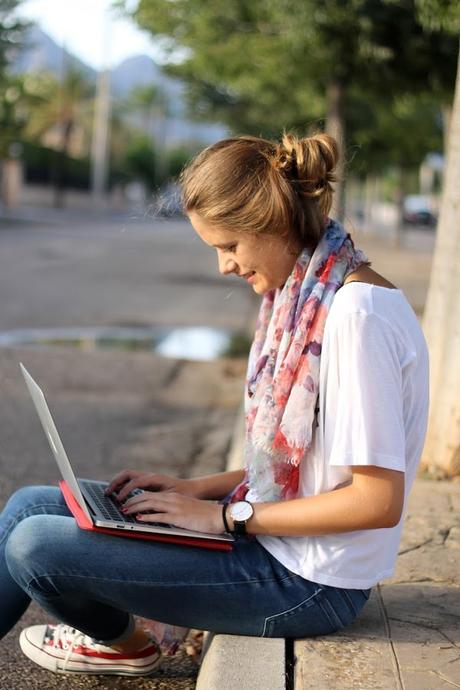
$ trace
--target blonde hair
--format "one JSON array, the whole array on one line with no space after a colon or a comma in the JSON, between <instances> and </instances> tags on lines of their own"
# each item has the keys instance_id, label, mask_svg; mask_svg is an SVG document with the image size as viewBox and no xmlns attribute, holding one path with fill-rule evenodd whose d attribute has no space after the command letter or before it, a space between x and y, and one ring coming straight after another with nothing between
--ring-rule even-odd
<instances>
[{"instance_id":1,"label":"blonde hair","mask_svg":"<svg viewBox=\"0 0 460 690\"><path fill-rule=\"evenodd\" d=\"M334 174L338 159L338 147L336 141L328 135L321 132L305 138L297 138L294 134L284 133L280 143L253 136L242 136L222 140L204 149L183 170L180 177L182 205L186 213L194 211L204 219L217 225L224 225L237 231L252 233L282 234L289 230L294 231L303 246L314 248L321 237L332 202Z\"/></svg>"}]
</instances>

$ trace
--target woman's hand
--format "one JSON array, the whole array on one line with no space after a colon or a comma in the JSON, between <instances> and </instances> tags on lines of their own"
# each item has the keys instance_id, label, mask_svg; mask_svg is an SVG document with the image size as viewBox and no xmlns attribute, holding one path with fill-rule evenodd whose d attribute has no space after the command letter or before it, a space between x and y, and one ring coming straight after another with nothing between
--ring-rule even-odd
<instances>
[{"instance_id":1,"label":"woman's hand","mask_svg":"<svg viewBox=\"0 0 460 690\"><path fill-rule=\"evenodd\" d=\"M142 489L150 491L173 491L183 495L193 497L197 494L198 490L197 482L192 479L180 479L161 474L151 473L133 470L125 470L115 476L106 489L106 494L115 494L117 499L122 503L132 491L136 489Z\"/></svg>"},{"instance_id":2,"label":"woman's hand","mask_svg":"<svg viewBox=\"0 0 460 690\"><path fill-rule=\"evenodd\" d=\"M122 508L123 513L127 515L136 515L140 523L156 522L170 524L177 527L215 534L220 534L224 532L224 528L222 520L222 507L218 504L210 501L197 499L171 490L153 492L145 491L126 500Z\"/></svg>"}]
</instances>

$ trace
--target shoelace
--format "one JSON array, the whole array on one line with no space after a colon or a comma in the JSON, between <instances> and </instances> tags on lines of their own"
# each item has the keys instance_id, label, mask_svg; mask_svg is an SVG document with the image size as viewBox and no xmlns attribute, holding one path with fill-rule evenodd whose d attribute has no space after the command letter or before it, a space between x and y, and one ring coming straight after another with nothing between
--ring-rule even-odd
<instances>
[{"instance_id":1,"label":"shoelace","mask_svg":"<svg viewBox=\"0 0 460 690\"><path fill-rule=\"evenodd\" d=\"M52 639L53 646L67 651L63 661L63 670L66 670L67 665L74 650L78 645L96 650L99 646L93 640L93 639L86 635L84 633L64 624L59 624L53 627L49 627L45 637Z\"/></svg>"}]
</instances>

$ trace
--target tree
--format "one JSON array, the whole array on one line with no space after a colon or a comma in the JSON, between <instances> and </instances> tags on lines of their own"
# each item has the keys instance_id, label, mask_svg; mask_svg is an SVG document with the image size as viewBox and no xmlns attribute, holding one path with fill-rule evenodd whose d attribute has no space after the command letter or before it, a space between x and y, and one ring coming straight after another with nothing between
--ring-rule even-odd
<instances>
[{"instance_id":1,"label":"tree","mask_svg":"<svg viewBox=\"0 0 460 690\"><path fill-rule=\"evenodd\" d=\"M15 11L20 4L20 0L1 0L0 5L0 84L3 81L8 63L10 50L17 46L23 35L24 30L28 27L28 23L18 19L14 15Z\"/></svg>"},{"instance_id":2,"label":"tree","mask_svg":"<svg viewBox=\"0 0 460 690\"><path fill-rule=\"evenodd\" d=\"M168 114L168 101L166 95L162 89L154 84L136 86L128 95L123 106L124 110L135 115L140 115L142 125L142 129L149 137L151 146L156 147L156 162L157 174L156 176L158 180L167 176L168 172L167 167L167 161L165 155L165 144L166 126L165 119Z\"/></svg>"},{"instance_id":3,"label":"tree","mask_svg":"<svg viewBox=\"0 0 460 690\"><path fill-rule=\"evenodd\" d=\"M20 140L23 131L26 125L28 112L27 105L27 96L24 79L20 77L16 76L9 77L5 75L0 92L0 160L9 159L12 147Z\"/></svg>"},{"instance_id":4,"label":"tree","mask_svg":"<svg viewBox=\"0 0 460 690\"><path fill-rule=\"evenodd\" d=\"M355 153L352 165L355 178L366 179L366 190L370 189L378 178L390 175L395 181L393 197L397 204L396 233L395 240L399 245L403 237L403 207L404 199L409 192L408 186L411 176L415 177L414 172L419 170L428 153L443 150L443 128L439 102L430 94L414 94L409 93L392 96L386 93L369 103L359 92L352 92L347 115ZM366 211L370 212L372 204L366 203ZM365 223L370 224L372 220L365 217Z\"/></svg>"},{"instance_id":5,"label":"tree","mask_svg":"<svg viewBox=\"0 0 460 690\"><path fill-rule=\"evenodd\" d=\"M7 73L7 67L11 51L20 41L24 31L28 25L15 17L15 11L19 4L19 0L1 0L0 5L0 169L1 177L0 192L1 200L5 205L9 204L11 194L5 190L10 188L10 183L14 179L19 179L19 176L12 174L12 170L19 170L18 161L8 160L17 156L18 150L13 144L17 141L17 137L20 133L24 123L20 110L21 106L22 85L21 80L10 77Z\"/></svg>"},{"instance_id":6,"label":"tree","mask_svg":"<svg viewBox=\"0 0 460 690\"><path fill-rule=\"evenodd\" d=\"M351 111L352 89L358 86L368 99L387 93L391 96L412 90L441 92L454 79L455 55L452 41L434 31L427 35L416 18L413 0L398 4L392 0L330 0L320 3L309 0L218 0L206 4L199 0L141 0L133 16L141 26L167 41L171 50L180 47L187 49L183 62L171 66L170 71L188 80L191 106L197 113L219 117L236 129L267 135L278 134L282 127L305 130L310 123L326 119L326 128L344 144L348 142L347 127L352 131L345 112ZM343 214L343 186L338 186L336 205L339 217Z\"/></svg>"},{"instance_id":7,"label":"tree","mask_svg":"<svg viewBox=\"0 0 460 690\"><path fill-rule=\"evenodd\" d=\"M460 327L460 260L460 72L460 53L447 149L447 161L439 220L428 295L423 322L430 353L430 376L431 400L428 431L422 462L430 471L453 475L460 475ZM460 6L457 0L417 0L421 19L427 28L442 29L460 38Z\"/></svg>"},{"instance_id":8,"label":"tree","mask_svg":"<svg viewBox=\"0 0 460 690\"><path fill-rule=\"evenodd\" d=\"M94 87L88 82L83 74L73 67L69 67L59 82L48 74L35 79L35 95L39 97L39 102L31 112L31 116L26 131L27 135L34 139L41 139L47 133L54 132L56 140L56 155L54 175L55 187L55 206L61 206L63 202L63 192L65 185L65 175L66 163L69 157L72 137L79 126L88 140L91 132L94 91Z\"/></svg>"},{"instance_id":9,"label":"tree","mask_svg":"<svg viewBox=\"0 0 460 690\"><path fill-rule=\"evenodd\" d=\"M157 159L155 150L149 137L145 133L139 134L139 133L132 136L128 145L125 151L122 166L123 169L128 176L141 181L149 192L153 190L158 182Z\"/></svg>"}]
</instances>

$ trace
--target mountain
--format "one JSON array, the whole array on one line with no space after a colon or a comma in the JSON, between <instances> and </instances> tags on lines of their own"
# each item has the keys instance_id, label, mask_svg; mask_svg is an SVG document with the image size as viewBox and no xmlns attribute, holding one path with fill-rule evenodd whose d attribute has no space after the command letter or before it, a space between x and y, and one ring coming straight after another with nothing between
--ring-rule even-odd
<instances>
[{"instance_id":1,"label":"mountain","mask_svg":"<svg viewBox=\"0 0 460 690\"><path fill-rule=\"evenodd\" d=\"M60 46L37 25L33 25L27 33L22 46L17 51L10 65L10 71L15 74L30 72L39 72L44 71L52 73L59 77L63 69L63 64L74 67L83 73L91 82L95 82L97 74L96 70L86 64L64 48Z\"/></svg>"},{"instance_id":2,"label":"mountain","mask_svg":"<svg viewBox=\"0 0 460 690\"><path fill-rule=\"evenodd\" d=\"M159 87L166 95L168 100L172 107L170 109L174 115L184 115L183 103L184 97L184 85L179 79L174 79L163 73L161 69L153 59L145 55L140 55L127 58L111 71L111 80L113 93L119 97L126 97L133 88L139 86L146 86L153 83Z\"/></svg>"},{"instance_id":3,"label":"mountain","mask_svg":"<svg viewBox=\"0 0 460 690\"><path fill-rule=\"evenodd\" d=\"M110 78L113 102L124 100L134 87L156 84L164 92L168 105L168 114L161 122L157 122L154 131L148 133L160 138L165 146L175 146L192 141L206 145L226 136L229 131L223 126L215 123L195 122L188 120L187 113L184 83L163 73L160 66L149 56L141 55L127 58L111 70ZM34 25L29 31L23 46L19 48L10 65L10 71L16 74L47 71L59 78L63 70L63 59L65 64L76 68L84 74L90 82L96 83L98 72L60 46L38 26ZM141 118L136 118L136 125L142 127Z\"/></svg>"}]
</instances>

